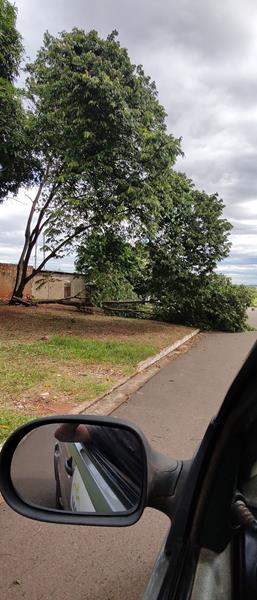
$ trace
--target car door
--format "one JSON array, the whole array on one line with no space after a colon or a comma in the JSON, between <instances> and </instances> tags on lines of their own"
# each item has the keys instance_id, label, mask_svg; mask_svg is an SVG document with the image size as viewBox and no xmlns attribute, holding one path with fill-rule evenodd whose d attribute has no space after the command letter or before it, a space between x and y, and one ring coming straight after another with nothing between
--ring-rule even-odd
<instances>
[{"instance_id":1,"label":"car door","mask_svg":"<svg viewBox=\"0 0 257 600\"><path fill-rule=\"evenodd\" d=\"M257 579L256 575L257 555L257 522L253 522L257 514L257 345L255 344L245 363L231 386L217 415L213 418L184 478L184 482L180 482L181 489L177 495L177 504L171 528L157 561L144 596L144 600L254 600L257 596ZM234 511L239 493L242 500L240 510Z\"/></svg>"}]
</instances>

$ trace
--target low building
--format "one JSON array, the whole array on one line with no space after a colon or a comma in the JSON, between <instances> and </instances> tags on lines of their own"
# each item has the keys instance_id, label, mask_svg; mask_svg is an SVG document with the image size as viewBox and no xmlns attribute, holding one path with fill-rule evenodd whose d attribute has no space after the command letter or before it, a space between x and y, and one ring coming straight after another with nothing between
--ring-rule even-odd
<instances>
[{"instance_id":1,"label":"low building","mask_svg":"<svg viewBox=\"0 0 257 600\"><path fill-rule=\"evenodd\" d=\"M24 290L24 296L29 296L36 300L55 300L73 297L77 297L83 301L88 297L89 291L86 287L84 278L74 273L66 273L54 271L42 271L33 277L33 278L26 286ZM5 301L11 297L15 283L17 269L17 265L6 263L0 263L0 300ZM33 267L29 266L27 270L28 275L32 273Z\"/></svg>"},{"instance_id":2,"label":"low building","mask_svg":"<svg viewBox=\"0 0 257 600\"><path fill-rule=\"evenodd\" d=\"M81 301L85 300L86 295L86 288L84 278L75 274L51 271L44 271L35 275L32 281L32 297L36 300L44 300L63 299L78 297Z\"/></svg>"}]
</instances>

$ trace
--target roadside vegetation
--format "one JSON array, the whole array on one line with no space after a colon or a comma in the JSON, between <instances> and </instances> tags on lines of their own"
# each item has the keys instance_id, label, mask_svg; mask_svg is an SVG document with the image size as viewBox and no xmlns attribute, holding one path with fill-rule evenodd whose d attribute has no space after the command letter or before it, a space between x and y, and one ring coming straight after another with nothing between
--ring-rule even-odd
<instances>
[{"instance_id":1,"label":"roadside vegetation","mask_svg":"<svg viewBox=\"0 0 257 600\"><path fill-rule=\"evenodd\" d=\"M20 349L24 355L36 355L37 357L46 356L57 361L64 360L68 361L73 360L83 361L87 364L95 363L121 367L129 373L135 369L137 363L158 352L158 346L147 344L128 342L107 341L82 339L76 337L54 336L47 341L35 342Z\"/></svg>"},{"instance_id":2,"label":"roadside vegetation","mask_svg":"<svg viewBox=\"0 0 257 600\"><path fill-rule=\"evenodd\" d=\"M253 308L257 308L257 288L255 287L249 286L249 288L248 288L251 294L251 307Z\"/></svg>"},{"instance_id":3,"label":"roadside vegetation","mask_svg":"<svg viewBox=\"0 0 257 600\"><path fill-rule=\"evenodd\" d=\"M155 354L178 339L188 334L191 330L185 327L177 327L162 323L101 316L84 316L68 310L37 308L26 309L6 306L1 306L0 311L0 331L1 335L0 354L0 440L5 438L17 425L36 416L57 413L66 413L75 408L91 402L108 391L126 377L136 372L138 363Z\"/></svg>"},{"instance_id":4,"label":"roadside vegetation","mask_svg":"<svg viewBox=\"0 0 257 600\"><path fill-rule=\"evenodd\" d=\"M233 284L229 277L213 272L223 252L224 257L229 247L226 222L222 221L222 204L216 197L212 198L204 194L197 194L189 184L188 191L192 194L190 204L187 208L189 215L182 229L177 228L175 239L171 214L169 224L164 225L156 243L153 240L132 245L117 232L109 230L103 233L92 236L86 245L78 249L77 271L85 275L86 281L90 280L96 284L92 297L96 305L103 306L107 300L133 300L151 297L152 303L147 305L150 312L162 321L198 327L203 330L218 330L232 332L247 330L247 307L257 305L257 290L248 286ZM181 218L187 213L180 205L179 211ZM197 212L193 207L197 199ZM190 202L188 194L186 202Z\"/></svg>"},{"instance_id":5,"label":"roadside vegetation","mask_svg":"<svg viewBox=\"0 0 257 600\"><path fill-rule=\"evenodd\" d=\"M0 418L0 444L4 441L13 430L27 422L31 418L27 415L23 415L16 412L18 411L2 408L1 407Z\"/></svg>"},{"instance_id":6,"label":"roadside vegetation","mask_svg":"<svg viewBox=\"0 0 257 600\"><path fill-rule=\"evenodd\" d=\"M162 304L159 310L159 315L162 320L185 324L199 327L203 330L214 330L232 332L238 332L250 329L247 323L247 308L252 306L254 299L253 294L251 289L244 285L234 285L229 278L223 275L213 274L202 280L195 277L180 283L173 292L164 294ZM185 285L187 288L187 294L185 291Z\"/></svg>"},{"instance_id":7,"label":"roadside vegetation","mask_svg":"<svg viewBox=\"0 0 257 600\"><path fill-rule=\"evenodd\" d=\"M53 411L59 405L67 410L81 402L89 402L108 391L113 385L124 377L133 373L136 369L137 363L158 352L159 348L153 345L128 342L122 342L81 339L69 336L50 336L48 340L31 343L0 347L0 385L1 407L15 407L18 411L4 408L1 417L2 434L5 438L6 429L13 429L13 416L15 424L19 422L19 412L24 412L30 418L34 411L38 414L47 414Z\"/></svg>"}]
</instances>

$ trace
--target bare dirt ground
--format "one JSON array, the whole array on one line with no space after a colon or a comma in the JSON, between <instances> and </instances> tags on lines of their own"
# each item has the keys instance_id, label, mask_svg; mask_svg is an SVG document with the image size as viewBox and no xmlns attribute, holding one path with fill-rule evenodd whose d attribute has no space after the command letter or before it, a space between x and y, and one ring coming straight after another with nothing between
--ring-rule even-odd
<instances>
[{"instance_id":1,"label":"bare dirt ground","mask_svg":"<svg viewBox=\"0 0 257 600\"><path fill-rule=\"evenodd\" d=\"M135 341L159 345L161 349L173 343L190 332L192 328L148 320L128 319L98 315L81 314L75 309L52 305L43 305L36 307L10 306L0 305L0 341L11 341L26 342L36 340L45 335L73 335L85 338L122 341Z\"/></svg>"}]
</instances>

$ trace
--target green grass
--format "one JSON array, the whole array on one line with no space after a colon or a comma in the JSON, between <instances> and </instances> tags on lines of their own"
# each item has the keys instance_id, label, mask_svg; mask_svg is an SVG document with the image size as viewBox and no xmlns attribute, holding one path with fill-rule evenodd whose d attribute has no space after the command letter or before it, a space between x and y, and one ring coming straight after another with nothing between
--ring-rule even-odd
<instances>
[{"instance_id":1,"label":"green grass","mask_svg":"<svg viewBox=\"0 0 257 600\"><path fill-rule=\"evenodd\" d=\"M18 414L16 411L7 409L0 409L0 443L2 443L14 429L15 429L26 422L32 419L32 417Z\"/></svg>"},{"instance_id":2,"label":"green grass","mask_svg":"<svg viewBox=\"0 0 257 600\"><path fill-rule=\"evenodd\" d=\"M55 383L55 389L61 392L69 393L73 395L74 400L79 402L88 401L94 400L94 399L110 390L113 384L113 381L99 380L91 375L87 375L82 377L76 376L63 377L62 379L58 379Z\"/></svg>"},{"instance_id":3,"label":"green grass","mask_svg":"<svg viewBox=\"0 0 257 600\"><path fill-rule=\"evenodd\" d=\"M88 363L106 364L116 366L134 367L140 362L152 355L156 354L159 350L158 346L140 343L124 342L107 341L88 339L83 339L71 336L67 337L61 336L53 336L47 341L40 341L24 346L24 352L30 354L35 354L38 356L47 356L57 361L62 360L68 361L73 360L82 361Z\"/></svg>"},{"instance_id":4,"label":"green grass","mask_svg":"<svg viewBox=\"0 0 257 600\"><path fill-rule=\"evenodd\" d=\"M20 393L24 390L32 387L45 380L48 374L45 369L40 368L38 365L38 361L36 357L32 360L26 361L24 358L22 346L15 346L17 347L4 348L6 349L0 348L0 388L1 400L10 395L10 393L16 395Z\"/></svg>"},{"instance_id":5,"label":"green grass","mask_svg":"<svg viewBox=\"0 0 257 600\"><path fill-rule=\"evenodd\" d=\"M21 393L31 390L30 397L42 393L42 384L49 389L50 396L58 402L66 395L65 401L72 402L91 401L108 391L122 376L132 374L139 362L156 353L159 349L157 345L144 344L136 342L121 342L86 339L70 336L53 336L48 340L29 343L0 345L0 405L11 408ZM98 370L94 373L95 364L103 367L102 372ZM87 373L87 368L83 369L83 364L88 365L91 372ZM47 402L45 407L47 412Z\"/></svg>"}]
</instances>

